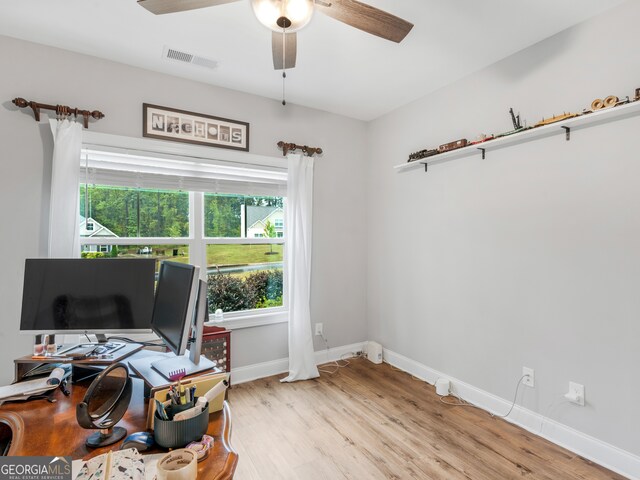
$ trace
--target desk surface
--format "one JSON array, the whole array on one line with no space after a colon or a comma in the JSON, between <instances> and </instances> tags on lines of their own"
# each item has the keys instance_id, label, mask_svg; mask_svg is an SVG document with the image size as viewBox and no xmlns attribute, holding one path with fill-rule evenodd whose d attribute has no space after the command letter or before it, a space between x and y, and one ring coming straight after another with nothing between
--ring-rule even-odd
<instances>
[{"instance_id":1,"label":"desk surface","mask_svg":"<svg viewBox=\"0 0 640 480\"><path fill-rule=\"evenodd\" d=\"M84 445L86 437L95 431L81 428L75 418L76 405L81 402L90 382L70 385L71 395L66 398L59 389L55 392L56 403L50 403L46 400L34 400L26 402L7 403L0 407L0 421L12 427L15 435L8 455L47 455L70 456L74 459L86 459L119 448L121 441L109 447L90 449ZM231 419L229 407L225 401L223 410L210 415L208 434L215 438L214 446L208 458L198 464L198 480L220 480L232 478L238 461L238 455L230 445ZM118 425L126 428L129 434L146 429L147 403L143 398L143 382L135 378L133 382L134 390L130 406L126 414ZM155 449L146 453L160 453L164 450ZM16 430L20 433L16 438Z\"/></svg>"}]
</instances>

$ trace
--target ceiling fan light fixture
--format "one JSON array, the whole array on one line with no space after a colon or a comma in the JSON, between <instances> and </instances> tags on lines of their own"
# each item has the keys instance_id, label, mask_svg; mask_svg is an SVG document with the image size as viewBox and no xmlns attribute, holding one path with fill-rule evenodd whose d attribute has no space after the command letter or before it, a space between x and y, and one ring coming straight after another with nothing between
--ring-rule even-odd
<instances>
[{"instance_id":1,"label":"ceiling fan light fixture","mask_svg":"<svg viewBox=\"0 0 640 480\"><path fill-rule=\"evenodd\" d=\"M262 24L274 31L281 31L284 29L288 32L294 32L302 28L308 24L312 17L314 9L314 5L313 0L252 0L252 5L255 15Z\"/></svg>"}]
</instances>

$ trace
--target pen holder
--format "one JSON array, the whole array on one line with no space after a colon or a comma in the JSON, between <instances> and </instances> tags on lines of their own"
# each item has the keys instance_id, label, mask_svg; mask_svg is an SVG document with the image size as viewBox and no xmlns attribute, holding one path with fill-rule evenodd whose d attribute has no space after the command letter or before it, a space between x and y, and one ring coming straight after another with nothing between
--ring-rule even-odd
<instances>
[{"instance_id":1,"label":"pen holder","mask_svg":"<svg viewBox=\"0 0 640 480\"><path fill-rule=\"evenodd\" d=\"M201 413L189 419L180 421L166 420L162 419L157 411L155 412L154 427L154 438L156 443L162 447L167 448L181 448L193 441L200 440L207 432L209 421L208 403ZM168 406L166 411L171 416L179 412L175 410L172 410L172 406ZM180 410L180 406L176 406Z\"/></svg>"}]
</instances>

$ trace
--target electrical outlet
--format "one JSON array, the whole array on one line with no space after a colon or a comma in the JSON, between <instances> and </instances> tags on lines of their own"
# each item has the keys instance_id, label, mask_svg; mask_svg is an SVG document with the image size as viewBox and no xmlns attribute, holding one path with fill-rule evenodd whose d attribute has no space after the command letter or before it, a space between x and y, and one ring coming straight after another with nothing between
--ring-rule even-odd
<instances>
[{"instance_id":1,"label":"electrical outlet","mask_svg":"<svg viewBox=\"0 0 640 480\"><path fill-rule=\"evenodd\" d=\"M584 386L573 382L569 382L569 393L565 394L565 398L572 403L581 406L585 406L585 399Z\"/></svg>"},{"instance_id":2,"label":"electrical outlet","mask_svg":"<svg viewBox=\"0 0 640 480\"><path fill-rule=\"evenodd\" d=\"M522 371L522 375L525 377L522 379L522 383L526 386L533 388L535 387L535 379L534 370L530 368L526 367L523 367Z\"/></svg>"},{"instance_id":3,"label":"electrical outlet","mask_svg":"<svg viewBox=\"0 0 640 480\"><path fill-rule=\"evenodd\" d=\"M323 323L316 323L315 326L315 335L318 336L322 336L323 334Z\"/></svg>"}]
</instances>

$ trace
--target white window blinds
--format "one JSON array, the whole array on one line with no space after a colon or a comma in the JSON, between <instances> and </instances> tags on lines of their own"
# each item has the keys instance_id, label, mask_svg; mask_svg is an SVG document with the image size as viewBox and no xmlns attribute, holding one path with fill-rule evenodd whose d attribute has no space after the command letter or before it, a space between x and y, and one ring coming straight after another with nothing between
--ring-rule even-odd
<instances>
[{"instance_id":1,"label":"white window blinds","mask_svg":"<svg viewBox=\"0 0 640 480\"><path fill-rule=\"evenodd\" d=\"M178 190L215 193L223 193L268 196L286 196L287 172L285 164L281 168L233 161L217 160L121 149L110 147L85 146L82 150L81 163L81 182L90 184L131 187L148 189Z\"/></svg>"}]
</instances>

